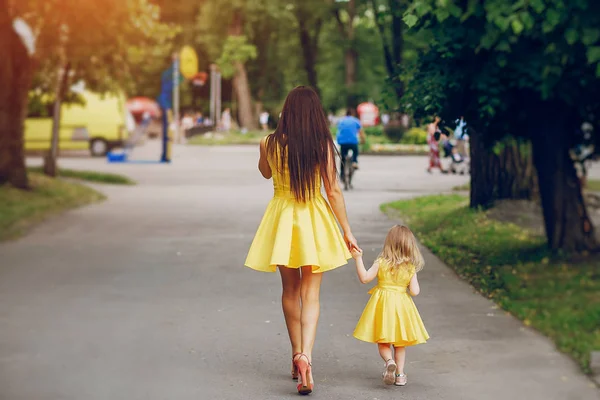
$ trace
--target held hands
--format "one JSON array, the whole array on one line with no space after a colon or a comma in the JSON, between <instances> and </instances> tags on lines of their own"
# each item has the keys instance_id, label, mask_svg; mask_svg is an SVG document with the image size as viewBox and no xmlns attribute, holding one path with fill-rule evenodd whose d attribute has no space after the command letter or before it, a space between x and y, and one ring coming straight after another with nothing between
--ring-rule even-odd
<instances>
[{"instance_id":1,"label":"held hands","mask_svg":"<svg viewBox=\"0 0 600 400\"><path fill-rule=\"evenodd\" d=\"M352 256L355 260L361 258L363 254L363 252L361 249L357 248L352 248L351 251Z\"/></svg>"},{"instance_id":2,"label":"held hands","mask_svg":"<svg viewBox=\"0 0 600 400\"><path fill-rule=\"evenodd\" d=\"M344 234L344 239L347 246L350 251L354 248L361 250L359 249L357 241L353 234L349 232Z\"/></svg>"}]
</instances>

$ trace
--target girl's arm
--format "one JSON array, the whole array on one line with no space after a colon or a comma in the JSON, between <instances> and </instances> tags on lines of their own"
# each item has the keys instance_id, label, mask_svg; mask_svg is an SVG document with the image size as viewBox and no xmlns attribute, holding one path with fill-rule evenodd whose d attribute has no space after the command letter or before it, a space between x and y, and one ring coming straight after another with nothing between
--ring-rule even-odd
<instances>
[{"instance_id":1,"label":"girl's arm","mask_svg":"<svg viewBox=\"0 0 600 400\"><path fill-rule=\"evenodd\" d=\"M324 180L327 197L333 212L337 219L344 233L344 238L349 249L358 248L358 244L351 231L350 225L348 221L345 203L342 191L339 185L336 171L335 158L333 155L333 151L330 150L327 168L328 180Z\"/></svg>"},{"instance_id":2,"label":"girl's arm","mask_svg":"<svg viewBox=\"0 0 600 400\"><path fill-rule=\"evenodd\" d=\"M362 257L362 250L358 249L353 249L351 252L355 260L356 264L356 268L357 274L361 283L365 284L371 282L377 275L379 267L379 264L376 260L368 271L367 271L364 264Z\"/></svg>"},{"instance_id":3,"label":"girl's arm","mask_svg":"<svg viewBox=\"0 0 600 400\"><path fill-rule=\"evenodd\" d=\"M417 296L420 292L420 288L417 276L417 273L415 273L411 279L409 285L409 290L411 295L413 296Z\"/></svg>"},{"instance_id":4,"label":"girl's arm","mask_svg":"<svg viewBox=\"0 0 600 400\"><path fill-rule=\"evenodd\" d=\"M262 175L266 179L270 179L272 176L272 172L267 160L266 137L261 140L260 145L260 156L258 166L258 168Z\"/></svg>"}]
</instances>

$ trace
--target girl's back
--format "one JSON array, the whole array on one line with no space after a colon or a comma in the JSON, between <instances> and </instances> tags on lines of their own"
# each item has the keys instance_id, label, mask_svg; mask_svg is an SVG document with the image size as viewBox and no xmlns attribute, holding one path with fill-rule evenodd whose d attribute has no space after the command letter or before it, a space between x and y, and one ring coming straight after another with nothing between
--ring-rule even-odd
<instances>
[{"instance_id":1,"label":"girl's back","mask_svg":"<svg viewBox=\"0 0 600 400\"><path fill-rule=\"evenodd\" d=\"M397 286L403 288L408 287L411 279L415 273L415 268L413 264L408 264L392 267L389 262L382 258L378 258L379 266L379 270L377 275L378 281L378 286Z\"/></svg>"}]
</instances>

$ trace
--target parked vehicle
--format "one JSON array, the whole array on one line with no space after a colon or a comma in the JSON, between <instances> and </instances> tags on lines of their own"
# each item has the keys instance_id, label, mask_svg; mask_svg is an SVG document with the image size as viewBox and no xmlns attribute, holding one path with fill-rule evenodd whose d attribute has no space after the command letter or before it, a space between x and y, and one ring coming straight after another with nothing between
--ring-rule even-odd
<instances>
[{"instance_id":1,"label":"parked vehicle","mask_svg":"<svg viewBox=\"0 0 600 400\"><path fill-rule=\"evenodd\" d=\"M135 124L131 115L126 108L124 95L102 95L86 91L81 93L86 105L74 104L66 104L61 107L61 123L59 131L59 150L82 150L89 149L91 155L96 157L105 156L107 152L114 148L122 146L128 137ZM52 118L28 118L25 122L25 151L34 151L49 150L51 141Z\"/></svg>"}]
</instances>

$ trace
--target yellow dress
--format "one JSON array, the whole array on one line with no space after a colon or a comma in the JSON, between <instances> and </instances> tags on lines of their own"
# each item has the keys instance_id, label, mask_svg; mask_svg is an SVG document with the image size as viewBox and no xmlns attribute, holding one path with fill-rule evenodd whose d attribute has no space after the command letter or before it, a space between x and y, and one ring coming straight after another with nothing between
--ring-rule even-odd
<instances>
[{"instance_id":1,"label":"yellow dress","mask_svg":"<svg viewBox=\"0 0 600 400\"><path fill-rule=\"evenodd\" d=\"M290 180L287 164L283 171L278 171L278 165L277 158L281 152L277 152L276 156L270 156L268 161L273 173L274 196L268 205L248 253L245 265L256 270L266 272L275 272L278 265L294 268L305 266L312 266L313 272L325 272L347 264L347 260L352 258L329 205L322 195L320 189L312 198L303 203L296 201L290 187ZM318 174L315 178L317 188L321 188L321 178Z\"/></svg>"},{"instance_id":2,"label":"yellow dress","mask_svg":"<svg viewBox=\"0 0 600 400\"><path fill-rule=\"evenodd\" d=\"M354 337L365 342L376 343L390 343L396 346L410 346L427 342L429 336L410 294L406 291L411 279L415 273L415 267L410 265L392 269L387 261L379 258L378 285L368 292L372 295L365 308L354 332Z\"/></svg>"}]
</instances>

